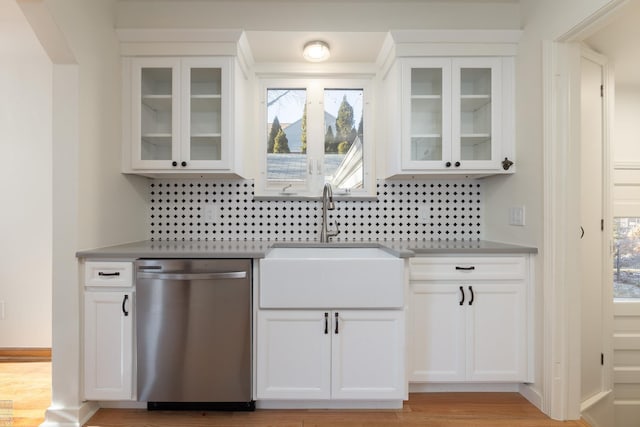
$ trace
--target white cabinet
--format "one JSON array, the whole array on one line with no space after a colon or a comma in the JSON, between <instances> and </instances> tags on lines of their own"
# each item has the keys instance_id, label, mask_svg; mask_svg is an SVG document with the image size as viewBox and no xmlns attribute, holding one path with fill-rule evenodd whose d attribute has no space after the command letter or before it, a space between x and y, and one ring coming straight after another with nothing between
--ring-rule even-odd
<instances>
[{"instance_id":1,"label":"white cabinet","mask_svg":"<svg viewBox=\"0 0 640 427\"><path fill-rule=\"evenodd\" d=\"M400 130L398 135L398 126L390 126L387 140L389 144L389 162L388 175L419 174L451 174L484 175L513 172L513 167L507 163L513 160L513 59L509 57L462 57L448 58L435 57L431 58L400 58L387 78L387 90L390 98L389 123L400 123ZM399 89L400 96L389 93Z\"/></svg>"},{"instance_id":2,"label":"white cabinet","mask_svg":"<svg viewBox=\"0 0 640 427\"><path fill-rule=\"evenodd\" d=\"M123 120L124 124L123 171L127 173L136 173L150 175L166 173L194 174L211 173L240 173L243 159L238 157L242 139L235 134L234 119L234 109L242 103L242 78L237 78L237 71L234 57L145 57L123 58L124 88Z\"/></svg>"},{"instance_id":3,"label":"white cabinet","mask_svg":"<svg viewBox=\"0 0 640 427\"><path fill-rule=\"evenodd\" d=\"M257 349L257 399L325 400L330 399L402 399L405 393L404 350L404 333L403 310L258 310Z\"/></svg>"},{"instance_id":4,"label":"white cabinet","mask_svg":"<svg viewBox=\"0 0 640 427\"><path fill-rule=\"evenodd\" d=\"M133 340L134 294L132 286L131 263L113 262L86 262L85 267L84 318L83 324L84 350L84 398L88 400L133 400ZM92 286L96 278L103 281L97 286Z\"/></svg>"},{"instance_id":5,"label":"white cabinet","mask_svg":"<svg viewBox=\"0 0 640 427\"><path fill-rule=\"evenodd\" d=\"M526 255L508 256L464 257L433 257L415 258L411 260L410 283L411 294L410 309L410 358L409 381L416 382L524 382L529 380L528 347L528 306L527 301L529 260Z\"/></svg>"}]
</instances>

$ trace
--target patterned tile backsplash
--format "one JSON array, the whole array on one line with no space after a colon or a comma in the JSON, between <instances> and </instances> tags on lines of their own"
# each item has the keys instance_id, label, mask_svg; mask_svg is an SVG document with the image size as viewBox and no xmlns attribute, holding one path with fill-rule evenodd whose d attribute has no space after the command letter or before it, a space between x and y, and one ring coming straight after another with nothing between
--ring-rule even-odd
<instances>
[{"instance_id":1,"label":"patterned tile backsplash","mask_svg":"<svg viewBox=\"0 0 640 427\"><path fill-rule=\"evenodd\" d=\"M253 182L249 180L173 179L154 179L150 183L149 239L156 241L260 240L287 241L318 241L322 219L322 208L320 200L253 200ZM378 181L377 186L377 200L335 200L336 209L329 212L329 222L333 228L338 224L341 233L331 240L340 242L426 240L479 240L481 236L481 219L483 204L480 182L473 180L408 180ZM214 207L214 221L208 221L205 211L206 205Z\"/></svg>"}]
</instances>

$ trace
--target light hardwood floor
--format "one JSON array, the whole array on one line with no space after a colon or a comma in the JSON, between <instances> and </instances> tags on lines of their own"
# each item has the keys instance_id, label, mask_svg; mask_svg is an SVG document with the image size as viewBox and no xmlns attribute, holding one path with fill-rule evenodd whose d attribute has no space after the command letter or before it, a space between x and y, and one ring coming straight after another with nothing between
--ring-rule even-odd
<instances>
[{"instance_id":1,"label":"light hardwood floor","mask_svg":"<svg viewBox=\"0 0 640 427\"><path fill-rule=\"evenodd\" d=\"M284 427L375 427L398 426L459 427L588 427L587 423L580 421L560 422L551 420L533 406L517 393L435 393L431 394L412 394L402 410L380 410L376 411L346 410L259 410L253 413L177 412L149 412L144 410L100 409L84 427L157 427L182 426L196 427L219 426Z\"/></svg>"},{"instance_id":2,"label":"light hardwood floor","mask_svg":"<svg viewBox=\"0 0 640 427\"><path fill-rule=\"evenodd\" d=\"M51 362L34 362L8 363L0 363L0 426L23 426L34 427L43 422L45 411L49 406L51 401Z\"/></svg>"},{"instance_id":3,"label":"light hardwood floor","mask_svg":"<svg viewBox=\"0 0 640 427\"><path fill-rule=\"evenodd\" d=\"M209 427L217 426L278 427L356 427L417 426L440 427L588 427L587 423L580 421L560 422L551 420L517 393L434 393L430 394L412 394L402 410L389 410L367 411L302 410L294 411L259 410L251 413L235 412L174 412L119 409L101 409L86 423L85 427ZM44 420L44 413L51 400L51 363L0 363L0 425L35 427ZM12 417L11 423L6 421L7 413Z\"/></svg>"}]
</instances>

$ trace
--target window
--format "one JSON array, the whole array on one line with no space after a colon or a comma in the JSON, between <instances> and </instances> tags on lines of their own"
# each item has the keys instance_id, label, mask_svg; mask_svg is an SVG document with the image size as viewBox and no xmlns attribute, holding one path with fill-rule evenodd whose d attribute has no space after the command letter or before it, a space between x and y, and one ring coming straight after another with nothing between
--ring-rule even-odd
<instances>
[{"instance_id":1,"label":"window","mask_svg":"<svg viewBox=\"0 0 640 427\"><path fill-rule=\"evenodd\" d=\"M614 219L614 242L613 273L614 290L613 291L614 298L640 298L640 218L636 217L618 217Z\"/></svg>"},{"instance_id":2,"label":"window","mask_svg":"<svg viewBox=\"0 0 640 427\"><path fill-rule=\"evenodd\" d=\"M261 89L262 97L261 120L263 124L258 143L261 160L261 182L256 183L256 195L296 196L319 196L325 183L331 183L335 195L371 196L374 190L370 172L372 165L373 143L368 126L370 114L368 80L295 79L291 80L263 80Z\"/></svg>"}]
</instances>

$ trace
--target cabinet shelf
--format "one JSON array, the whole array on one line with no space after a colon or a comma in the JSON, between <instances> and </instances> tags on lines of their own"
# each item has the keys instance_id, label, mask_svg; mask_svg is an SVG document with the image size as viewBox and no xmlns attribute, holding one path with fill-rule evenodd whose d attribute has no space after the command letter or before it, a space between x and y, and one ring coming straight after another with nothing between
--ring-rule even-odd
<instances>
[{"instance_id":1,"label":"cabinet shelf","mask_svg":"<svg viewBox=\"0 0 640 427\"><path fill-rule=\"evenodd\" d=\"M191 109L192 113L220 113L222 98L218 95L198 95L196 96L191 96Z\"/></svg>"},{"instance_id":2,"label":"cabinet shelf","mask_svg":"<svg viewBox=\"0 0 640 427\"><path fill-rule=\"evenodd\" d=\"M172 95L143 95L142 98L142 104L147 107L155 111L172 111Z\"/></svg>"},{"instance_id":3,"label":"cabinet shelf","mask_svg":"<svg viewBox=\"0 0 640 427\"><path fill-rule=\"evenodd\" d=\"M421 138L428 139L437 139L442 137L442 134L436 133L416 133L411 135L412 140L415 139L423 139Z\"/></svg>"},{"instance_id":4,"label":"cabinet shelf","mask_svg":"<svg viewBox=\"0 0 640 427\"><path fill-rule=\"evenodd\" d=\"M478 110L486 106L490 106L491 102L491 95L462 95L461 98L461 112L473 112Z\"/></svg>"},{"instance_id":5,"label":"cabinet shelf","mask_svg":"<svg viewBox=\"0 0 640 427\"><path fill-rule=\"evenodd\" d=\"M415 100L441 100L443 96L439 95L411 95L411 98Z\"/></svg>"},{"instance_id":6,"label":"cabinet shelf","mask_svg":"<svg viewBox=\"0 0 640 427\"><path fill-rule=\"evenodd\" d=\"M483 145L491 145L491 134L462 134L461 137L461 145L464 150L464 147L473 147ZM485 155L481 157L486 157Z\"/></svg>"}]
</instances>

